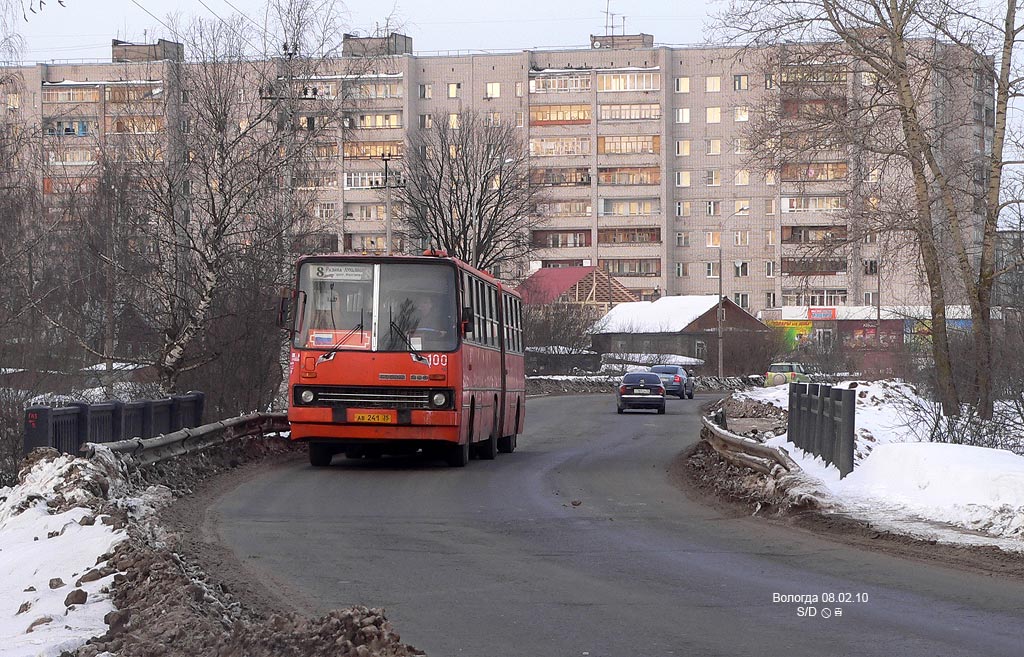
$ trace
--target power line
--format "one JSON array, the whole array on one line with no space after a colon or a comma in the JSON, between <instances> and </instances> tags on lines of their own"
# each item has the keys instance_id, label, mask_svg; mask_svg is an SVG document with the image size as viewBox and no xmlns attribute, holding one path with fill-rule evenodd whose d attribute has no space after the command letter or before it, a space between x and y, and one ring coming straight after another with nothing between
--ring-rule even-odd
<instances>
[{"instance_id":1,"label":"power line","mask_svg":"<svg viewBox=\"0 0 1024 657\"><path fill-rule=\"evenodd\" d=\"M210 12L216 18L250 46L257 54L262 53L261 49L253 44L249 39L223 18L208 6L204 0L198 0L200 4Z\"/></svg>"},{"instance_id":2,"label":"power line","mask_svg":"<svg viewBox=\"0 0 1024 657\"><path fill-rule=\"evenodd\" d=\"M173 28L168 25L162 20L150 11L136 0L131 0L131 2L137 6L150 16L169 31L169 34L178 39L177 31Z\"/></svg>"}]
</instances>

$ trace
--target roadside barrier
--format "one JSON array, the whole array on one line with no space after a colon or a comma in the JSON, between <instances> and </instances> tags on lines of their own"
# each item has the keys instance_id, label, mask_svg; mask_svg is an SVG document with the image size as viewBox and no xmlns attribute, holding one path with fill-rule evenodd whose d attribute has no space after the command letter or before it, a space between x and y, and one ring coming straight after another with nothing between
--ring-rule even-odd
<instances>
[{"instance_id":1,"label":"roadside barrier","mask_svg":"<svg viewBox=\"0 0 1024 657\"><path fill-rule=\"evenodd\" d=\"M191 392L162 399L131 402L110 401L97 404L74 403L65 407L31 406L25 412L23 453L26 454L36 447L52 447L63 453L77 454L85 443L109 443L131 438L149 438L202 424L205 396L203 392Z\"/></svg>"},{"instance_id":2,"label":"roadside barrier","mask_svg":"<svg viewBox=\"0 0 1024 657\"><path fill-rule=\"evenodd\" d=\"M198 451L239 438L288 431L290 427L286 412L247 415L220 421L193 428L188 428L147 439L133 439L100 444L94 443L87 443L82 446L82 451L86 457L91 458L96 454L97 448L106 449L119 454L129 455L138 466L148 464Z\"/></svg>"},{"instance_id":3,"label":"roadside barrier","mask_svg":"<svg viewBox=\"0 0 1024 657\"><path fill-rule=\"evenodd\" d=\"M841 479L854 470L856 392L855 388L845 389L834 388L825 384L789 383L788 440L805 451L813 454L838 468Z\"/></svg>"}]
</instances>

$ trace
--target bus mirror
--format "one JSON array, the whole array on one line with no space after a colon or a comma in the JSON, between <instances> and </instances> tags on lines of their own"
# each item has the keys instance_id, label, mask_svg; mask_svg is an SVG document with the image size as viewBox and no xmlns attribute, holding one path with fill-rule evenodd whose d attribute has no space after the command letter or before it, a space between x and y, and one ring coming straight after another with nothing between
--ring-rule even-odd
<instances>
[{"instance_id":1,"label":"bus mirror","mask_svg":"<svg viewBox=\"0 0 1024 657\"><path fill-rule=\"evenodd\" d=\"M277 320L279 328L289 328L289 322L291 318L291 308L293 301L293 297L282 295L279 301L278 315Z\"/></svg>"},{"instance_id":2,"label":"bus mirror","mask_svg":"<svg viewBox=\"0 0 1024 657\"><path fill-rule=\"evenodd\" d=\"M467 306L463 308L462 315L462 328L463 334L468 334L473 333L474 315L472 308Z\"/></svg>"}]
</instances>

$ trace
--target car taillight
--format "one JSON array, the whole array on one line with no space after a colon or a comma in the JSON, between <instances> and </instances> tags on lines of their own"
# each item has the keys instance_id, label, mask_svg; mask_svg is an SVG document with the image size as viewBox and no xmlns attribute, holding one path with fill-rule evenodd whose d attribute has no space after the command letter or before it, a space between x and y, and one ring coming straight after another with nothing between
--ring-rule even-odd
<instances>
[{"instance_id":1,"label":"car taillight","mask_svg":"<svg viewBox=\"0 0 1024 657\"><path fill-rule=\"evenodd\" d=\"M626 386L622 385L624 386L620 386L619 391L620 394L625 394L627 390Z\"/></svg>"},{"instance_id":2,"label":"car taillight","mask_svg":"<svg viewBox=\"0 0 1024 657\"><path fill-rule=\"evenodd\" d=\"M673 381L675 383L679 383L681 382L681 378L679 375L675 375Z\"/></svg>"},{"instance_id":3,"label":"car taillight","mask_svg":"<svg viewBox=\"0 0 1024 657\"><path fill-rule=\"evenodd\" d=\"M659 394L664 394L666 389L665 388L664 386L659 386L658 389Z\"/></svg>"}]
</instances>

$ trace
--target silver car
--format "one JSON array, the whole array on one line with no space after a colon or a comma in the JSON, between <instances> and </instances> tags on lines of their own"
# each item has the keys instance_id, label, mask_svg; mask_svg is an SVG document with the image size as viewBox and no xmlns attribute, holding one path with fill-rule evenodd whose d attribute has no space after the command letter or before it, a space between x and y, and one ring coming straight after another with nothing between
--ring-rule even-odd
<instances>
[{"instance_id":1,"label":"silver car","mask_svg":"<svg viewBox=\"0 0 1024 657\"><path fill-rule=\"evenodd\" d=\"M674 365L656 365L651 367L651 372L658 374L666 391L667 395L677 396L681 399L686 398L693 399L694 395L694 381L692 375L685 370L682 366Z\"/></svg>"}]
</instances>

